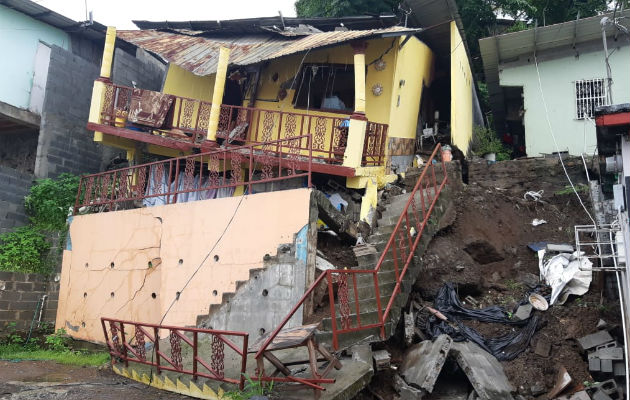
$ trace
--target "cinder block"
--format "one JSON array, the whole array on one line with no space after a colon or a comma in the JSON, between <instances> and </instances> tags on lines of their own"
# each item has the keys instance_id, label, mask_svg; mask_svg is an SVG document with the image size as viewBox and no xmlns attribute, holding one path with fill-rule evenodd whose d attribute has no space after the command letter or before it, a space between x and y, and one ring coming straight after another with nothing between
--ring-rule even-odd
<instances>
[{"instance_id":1,"label":"cinder block","mask_svg":"<svg viewBox=\"0 0 630 400\"><path fill-rule=\"evenodd\" d=\"M16 285L16 290L19 291L25 291L29 292L33 290L33 288L34 284L31 282L17 282Z\"/></svg>"}]
</instances>

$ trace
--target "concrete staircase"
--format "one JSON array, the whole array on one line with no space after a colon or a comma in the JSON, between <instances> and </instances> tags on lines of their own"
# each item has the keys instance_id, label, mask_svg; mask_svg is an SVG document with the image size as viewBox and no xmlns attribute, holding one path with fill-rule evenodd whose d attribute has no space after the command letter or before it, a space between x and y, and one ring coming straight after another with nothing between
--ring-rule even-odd
<instances>
[{"instance_id":1,"label":"concrete staircase","mask_svg":"<svg viewBox=\"0 0 630 400\"><path fill-rule=\"evenodd\" d=\"M441 227L440 222L450 206L450 192L448 184L440 195L427 225L423 233L412 262L404 277L401 287L401 293L395 296L392 308L385 326L385 340L392 336L401 315L402 309L406 304L413 285L422 271L421 257L435 234ZM384 211L378 221L378 226L370 237L367 245L355 248L358 264L357 269L372 270L376 267L380 256L384 250L390 237L409 198L410 194L403 194L389 198L386 202ZM362 325L367 325L378 322L378 310L375 292L373 274L362 274L357 276L357 294L359 305L359 315ZM391 251L389 251L377 275L382 309L383 313L391 298L396 284L396 275ZM362 342L381 341L380 328L372 328L338 335L340 349ZM332 346L332 318L324 318L317 340ZM348 282L348 292L351 326L357 326L356 304L352 279L349 275ZM337 321L337 329L341 328L341 319L339 313L339 301L336 299ZM422 219L421 211L420 192L416 195L416 205ZM413 216L411 206L409 212L410 222L413 226ZM426 193L422 193L425 197L425 208L429 208ZM404 264L399 262L399 273Z\"/></svg>"}]
</instances>

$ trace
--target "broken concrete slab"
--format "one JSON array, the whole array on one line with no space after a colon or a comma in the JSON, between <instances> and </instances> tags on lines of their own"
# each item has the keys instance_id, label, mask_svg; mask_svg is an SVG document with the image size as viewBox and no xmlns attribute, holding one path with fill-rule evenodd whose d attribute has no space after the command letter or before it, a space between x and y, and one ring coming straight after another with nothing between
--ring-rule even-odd
<instances>
[{"instance_id":1,"label":"broken concrete slab","mask_svg":"<svg viewBox=\"0 0 630 400\"><path fill-rule=\"evenodd\" d=\"M556 398L556 400L591 400L591 398L587 393L586 391L580 391L570 395L562 396Z\"/></svg>"},{"instance_id":2,"label":"broken concrete slab","mask_svg":"<svg viewBox=\"0 0 630 400\"><path fill-rule=\"evenodd\" d=\"M403 313L404 319L404 334L405 346L409 346L413 343L413 339L415 334L415 314L413 311L408 313L406 312Z\"/></svg>"},{"instance_id":3,"label":"broken concrete slab","mask_svg":"<svg viewBox=\"0 0 630 400\"><path fill-rule=\"evenodd\" d=\"M468 378L475 391L481 400L513 400L512 394L515 390L504 373L503 368L496 358L472 342L463 342L459 343L453 343L451 347L451 353Z\"/></svg>"},{"instance_id":4,"label":"broken concrete slab","mask_svg":"<svg viewBox=\"0 0 630 400\"><path fill-rule=\"evenodd\" d=\"M413 387L408 385L400 376L396 375L394 377L394 387L399 395L398 400L416 400L421 399L427 392L421 389L417 389Z\"/></svg>"},{"instance_id":5,"label":"broken concrete slab","mask_svg":"<svg viewBox=\"0 0 630 400\"><path fill-rule=\"evenodd\" d=\"M578 342L583 350L588 350L609 342L613 341L612 337L607 331L603 330L577 339Z\"/></svg>"},{"instance_id":6,"label":"broken concrete slab","mask_svg":"<svg viewBox=\"0 0 630 400\"><path fill-rule=\"evenodd\" d=\"M345 241L354 245L356 243L358 231L351 218L340 211L333 205L323 192L316 190L314 190L312 195L317 204L318 210L318 217L331 229L335 232Z\"/></svg>"},{"instance_id":7,"label":"broken concrete slab","mask_svg":"<svg viewBox=\"0 0 630 400\"><path fill-rule=\"evenodd\" d=\"M480 264L486 264L504 260L504 258L496 249L492 244L485 240L477 240L469 243L464 247L464 251L470 255L474 260Z\"/></svg>"},{"instance_id":8,"label":"broken concrete slab","mask_svg":"<svg viewBox=\"0 0 630 400\"><path fill-rule=\"evenodd\" d=\"M514 315L514 317L518 320L524 320L530 317L533 307L531 304L523 304L525 305L520 305Z\"/></svg>"},{"instance_id":9,"label":"broken concrete slab","mask_svg":"<svg viewBox=\"0 0 630 400\"><path fill-rule=\"evenodd\" d=\"M411 347L403 357L403 362L400 368L400 374L407 384L416 388L425 390L430 393L432 390L453 344L452 338L447 335L440 335L433 342L429 341L424 341Z\"/></svg>"}]
</instances>

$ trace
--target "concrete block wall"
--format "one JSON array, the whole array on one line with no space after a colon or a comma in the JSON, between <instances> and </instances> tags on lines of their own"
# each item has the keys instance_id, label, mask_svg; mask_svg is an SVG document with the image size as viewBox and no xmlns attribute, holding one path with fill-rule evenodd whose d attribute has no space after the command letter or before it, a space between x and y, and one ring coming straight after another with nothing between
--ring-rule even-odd
<instances>
[{"instance_id":1,"label":"concrete block wall","mask_svg":"<svg viewBox=\"0 0 630 400\"><path fill-rule=\"evenodd\" d=\"M33 175L16 170L8 167L0 166L0 186L3 190L0 190L0 234L7 232L18 226L25 225L28 221L24 208L24 198L28 193L34 179Z\"/></svg>"},{"instance_id":2,"label":"concrete block wall","mask_svg":"<svg viewBox=\"0 0 630 400\"><path fill-rule=\"evenodd\" d=\"M37 177L55 177L64 172L79 174L99 171L103 164L103 148L93 141L93 133L86 129L92 90L92 82L99 76L99 66L57 46L52 46L45 99L42 113L35 171Z\"/></svg>"},{"instance_id":3,"label":"concrete block wall","mask_svg":"<svg viewBox=\"0 0 630 400\"><path fill-rule=\"evenodd\" d=\"M114 83L132 87L132 81L135 81L137 88L156 91L160 91L162 84L165 71L165 66L157 64L156 62L149 62L146 55L142 55L140 59L118 48L116 48L114 58L112 74L112 79Z\"/></svg>"},{"instance_id":4,"label":"concrete block wall","mask_svg":"<svg viewBox=\"0 0 630 400\"><path fill-rule=\"evenodd\" d=\"M42 320L54 326L58 301L59 283L54 280L58 275L49 276L40 274L28 274L24 273L0 271L0 335L6 333L8 324L15 323L15 329L21 331L28 330L33 319L36 314L38 301L45 295L47 296L44 302Z\"/></svg>"}]
</instances>

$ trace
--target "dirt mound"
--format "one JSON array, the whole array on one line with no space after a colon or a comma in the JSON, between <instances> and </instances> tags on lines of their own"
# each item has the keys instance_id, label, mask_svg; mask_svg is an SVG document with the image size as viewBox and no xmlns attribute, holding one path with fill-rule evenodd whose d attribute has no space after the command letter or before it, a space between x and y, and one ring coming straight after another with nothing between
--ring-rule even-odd
<instances>
[{"instance_id":1,"label":"dirt mound","mask_svg":"<svg viewBox=\"0 0 630 400\"><path fill-rule=\"evenodd\" d=\"M547 191L541 202L526 200L512 192L471 183L460 192L455 201L458 214L453 225L440 233L431 243L423 259L427 272L416 283L415 288L424 300L431 301L444 282L458 283L458 296L463 299L470 294L478 303L477 307L499 304L511 311L528 291L528 284L539 274L537 255L526 246L532 242L574 243L574 225L588 223L588 219L574 194L554 194ZM575 339L594 331L600 317L611 323L619 323L618 307L601 296L599 277L596 273L590 291L583 297L569 300L564 306L555 306L540 315L543 327L535 334L531 347L514 360L503 363L507 376L520 393L527 395L530 387L541 383L548 390L552 388L558 368L564 365L575 382L592 381L587 365ZM504 325L466 322L467 325L490 337L507 333L512 328ZM538 339L551 343L551 353L547 358L535 354L534 349ZM548 223L538 226L532 225L533 218L544 219Z\"/></svg>"}]
</instances>

